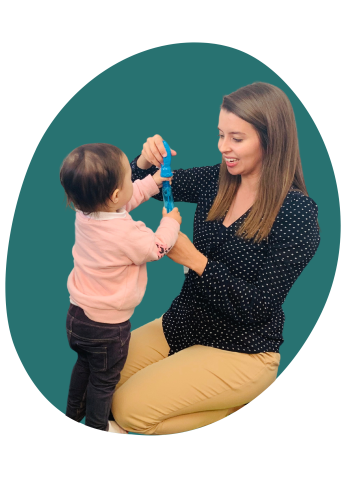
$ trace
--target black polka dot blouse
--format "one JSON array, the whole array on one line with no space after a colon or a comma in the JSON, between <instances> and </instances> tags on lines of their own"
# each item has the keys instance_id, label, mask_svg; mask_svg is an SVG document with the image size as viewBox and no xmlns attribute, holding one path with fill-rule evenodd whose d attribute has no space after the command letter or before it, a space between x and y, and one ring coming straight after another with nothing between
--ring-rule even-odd
<instances>
[{"instance_id":1,"label":"black polka dot blouse","mask_svg":"<svg viewBox=\"0 0 350 495\"><path fill-rule=\"evenodd\" d=\"M248 214L249 210L230 226L225 228L222 220L207 222L206 218L217 193L220 164L184 170L180 169L173 172L172 189L175 202L188 202L197 204L194 222L193 242L196 248L209 259L201 277L190 269L185 277L185 281L179 296L175 298L170 308L163 316L163 331L170 348L170 355L193 345L203 345L230 351L246 353L279 352L279 347L283 343L282 332L285 318L282 305L292 285L315 254L320 240L317 219L318 208L314 201L300 192L291 190L287 195L274 223L267 240L257 243L237 237L235 233ZM154 174L158 169L154 166L147 170L140 170L136 164L137 157L131 164L133 180L144 178L149 173ZM162 201L162 192L153 197Z\"/></svg>"}]
</instances>

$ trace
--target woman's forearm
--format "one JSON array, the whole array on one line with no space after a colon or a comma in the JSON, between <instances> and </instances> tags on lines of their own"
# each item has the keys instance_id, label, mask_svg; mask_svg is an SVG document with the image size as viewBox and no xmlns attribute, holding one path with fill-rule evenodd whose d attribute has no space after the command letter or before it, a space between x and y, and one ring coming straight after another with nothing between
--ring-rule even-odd
<instances>
[{"instance_id":1,"label":"woman's forearm","mask_svg":"<svg viewBox=\"0 0 350 495\"><path fill-rule=\"evenodd\" d=\"M151 167L153 165L145 159L142 154L138 157L137 164L138 168L145 170Z\"/></svg>"},{"instance_id":2,"label":"woman's forearm","mask_svg":"<svg viewBox=\"0 0 350 495\"><path fill-rule=\"evenodd\" d=\"M198 250L189 239L187 236L180 231L178 237L177 241L174 246L167 255L171 259L175 262L179 264L183 265L189 268L200 276L202 275L206 266L208 261L207 257Z\"/></svg>"}]
</instances>

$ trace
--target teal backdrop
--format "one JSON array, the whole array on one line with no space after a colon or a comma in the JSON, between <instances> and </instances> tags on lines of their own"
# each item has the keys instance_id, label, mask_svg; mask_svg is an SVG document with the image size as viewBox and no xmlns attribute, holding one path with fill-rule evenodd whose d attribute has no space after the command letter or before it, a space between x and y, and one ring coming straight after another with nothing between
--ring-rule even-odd
<instances>
[{"instance_id":1,"label":"teal backdrop","mask_svg":"<svg viewBox=\"0 0 350 495\"><path fill-rule=\"evenodd\" d=\"M64 192L59 182L59 170L64 157L79 145L94 142L111 143L121 148L131 160L140 153L146 138L158 133L179 153L172 161L172 169L215 164L222 160L218 149L218 115L223 96L256 81L268 82L281 88L290 98L296 116L302 161L308 193L318 203L321 242L316 255L293 286L284 304L286 318L279 374L288 366L305 342L322 312L331 288L337 264L340 238L340 214L338 194L333 170L326 148L314 122L297 96L281 78L260 61L240 51L224 46L201 43L185 43L156 48L133 56L109 68L86 85L69 101L52 122L39 143L25 177L14 216L9 244L6 278L6 294L8 319L13 341L25 369L39 390L56 407L64 413L71 371L76 357L69 347L64 326L69 302L66 284L68 275L73 266L72 249L74 242L74 212L65 206ZM148 265L149 281L144 299L136 309L131 321L133 329L158 317L167 310L181 288L184 278L182 267L165 258ZM132 213L134 219L144 221L147 226L155 230L160 221L162 204L151 199ZM183 220L182 229L191 239L195 205L179 204Z\"/></svg>"}]
</instances>

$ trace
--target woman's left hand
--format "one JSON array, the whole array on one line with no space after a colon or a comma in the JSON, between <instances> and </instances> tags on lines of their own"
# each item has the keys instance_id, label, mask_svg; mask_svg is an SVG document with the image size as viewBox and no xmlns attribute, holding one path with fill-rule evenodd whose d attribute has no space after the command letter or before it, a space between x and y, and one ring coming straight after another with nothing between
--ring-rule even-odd
<instances>
[{"instance_id":1,"label":"woman's left hand","mask_svg":"<svg viewBox=\"0 0 350 495\"><path fill-rule=\"evenodd\" d=\"M176 242L174 246L171 251L166 255L175 262L183 265L191 269L201 276L206 266L208 259L199 251L198 251L194 245L186 235L180 231Z\"/></svg>"}]
</instances>

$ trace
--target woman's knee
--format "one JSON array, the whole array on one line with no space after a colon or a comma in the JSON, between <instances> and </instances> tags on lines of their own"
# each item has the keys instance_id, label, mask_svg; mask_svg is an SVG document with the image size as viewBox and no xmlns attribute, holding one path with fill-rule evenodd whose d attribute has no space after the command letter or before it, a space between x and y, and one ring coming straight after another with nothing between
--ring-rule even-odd
<instances>
[{"instance_id":1,"label":"woman's knee","mask_svg":"<svg viewBox=\"0 0 350 495\"><path fill-rule=\"evenodd\" d=\"M123 387L122 387L116 391L113 397L112 408L112 413L115 420L121 427L128 431L139 432L146 432L153 428L157 422L148 417L147 412L147 407L140 401L140 397L137 393L135 394Z\"/></svg>"}]
</instances>

